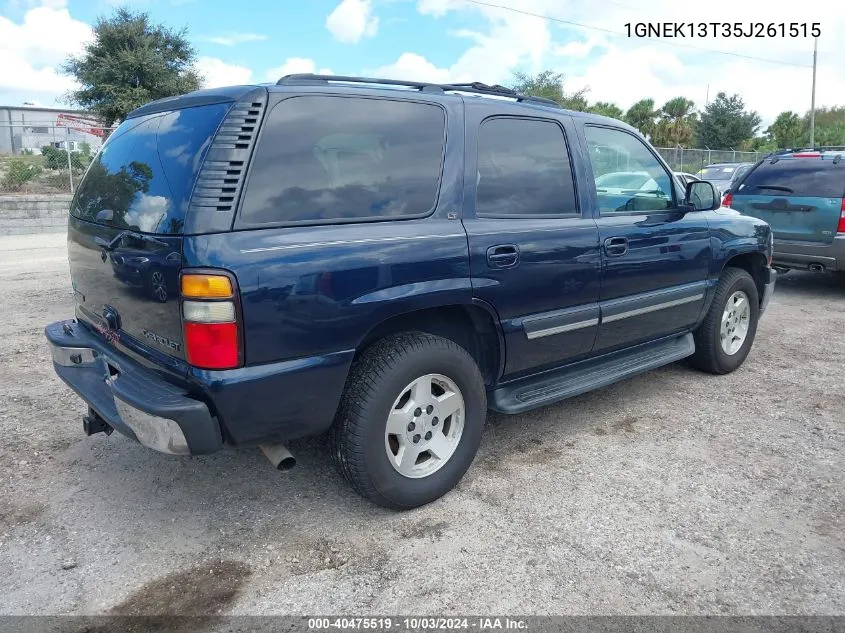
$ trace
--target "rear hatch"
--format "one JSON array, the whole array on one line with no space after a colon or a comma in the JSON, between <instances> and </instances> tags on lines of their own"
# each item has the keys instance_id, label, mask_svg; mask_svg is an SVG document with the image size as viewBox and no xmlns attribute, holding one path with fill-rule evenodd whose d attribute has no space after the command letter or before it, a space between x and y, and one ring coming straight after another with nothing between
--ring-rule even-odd
<instances>
[{"instance_id":1,"label":"rear hatch","mask_svg":"<svg viewBox=\"0 0 845 633\"><path fill-rule=\"evenodd\" d=\"M206 105L156 112L128 119L114 131L88 169L72 201L68 235L68 255L76 305L76 316L124 351L148 365L162 366L176 372L183 371L185 358L178 293L178 277L182 262L182 234L191 195L201 165L216 132L232 103L215 103Z\"/></svg>"},{"instance_id":2,"label":"rear hatch","mask_svg":"<svg viewBox=\"0 0 845 633\"><path fill-rule=\"evenodd\" d=\"M836 235L845 196L845 162L835 154L813 153L796 157L791 155L764 160L741 181L733 192L730 206L742 213L762 219L771 226L775 239L820 244L832 242Z\"/></svg>"}]
</instances>

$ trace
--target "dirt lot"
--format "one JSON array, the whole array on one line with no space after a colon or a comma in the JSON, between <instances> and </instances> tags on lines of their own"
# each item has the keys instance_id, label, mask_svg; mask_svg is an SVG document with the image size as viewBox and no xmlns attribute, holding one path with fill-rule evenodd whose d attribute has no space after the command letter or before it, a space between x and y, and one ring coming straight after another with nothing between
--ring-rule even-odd
<instances>
[{"instance_id":1,"label":"dirt lot","mask_svg":"<svg viewBox=\"0 0 845 633\"><path fill-rule=\"evenodd\" d=\"M457 490L428 507L400 515L377 509L350 492L335 472L319 439L291 444L300 464L288 474L275 473L258 450L231 450L204 458L176 458L158 454L117 435L84 438L81 427L82 402L54 376L41 331L46 322L70 316L72 300L62 235L0 238L0 290L6 299L0 335L0 614L203 612L270 614L521 613L844 614L845 606L845 282L833 277L792 274L782 279L746 364L730 377L711 377L678 364L559 405L516 417L490 416L479 456Z\"/></svg>"}]
</instances>

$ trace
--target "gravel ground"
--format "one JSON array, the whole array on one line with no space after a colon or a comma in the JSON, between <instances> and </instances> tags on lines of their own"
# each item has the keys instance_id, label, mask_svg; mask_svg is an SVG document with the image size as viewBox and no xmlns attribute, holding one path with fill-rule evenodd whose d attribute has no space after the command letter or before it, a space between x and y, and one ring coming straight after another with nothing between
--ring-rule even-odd
<instances>
[{"instance_id":1,"label":"gravel ground","mask_svg":"<svg viewBox=\"0 0 845 633\"><path fill-rule=\"evenodd\" d=\"M230 450L200 459L161 456L118 435L84 438L81 427L82 402L54 376L42 333L44 324L71 315L72 299L62 234L0 238L0 288L7 304L0 326L0 610L2 614L202 613L261 614L483 613L568 614L845 614L845 412L842 374L845 355L845 283L840 278L794 273L782 278L746 364L732 375L713 378L677 364L558 405L516 417L490 416L478 459L456 490L432 505L399 515L376 508L350 492L333 468L320 439L291 444L300 464L288 474L275 473L258 450Z\"/></svg>"}]
</instances>

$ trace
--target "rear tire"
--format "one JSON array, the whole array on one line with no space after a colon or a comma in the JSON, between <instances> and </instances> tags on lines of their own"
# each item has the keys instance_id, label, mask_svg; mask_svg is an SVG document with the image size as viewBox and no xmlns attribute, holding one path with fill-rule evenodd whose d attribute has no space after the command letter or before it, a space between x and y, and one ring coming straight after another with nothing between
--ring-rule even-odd
<instances>
[{"instance_id":1,"label":"rear tire","mask_svg":"<svg viewBox=\"0 0 845 633\"><path fill-rule=\"evenodd\" d=\"M150 297L158 302L163 303L167 302L170 290L168 287L165 275L162 269L155 267L149 270L147 281L147 289Z\"/></svg>"},{"instance_id":2,"label":"rear tire","mask_svg":"<svg viewBox=\"0 0 845 633\"><path fill-rule=\"evenodd\" d=\"M357 492L378 505L397 510L411 509L434 501L453 488L471 465L479 446L486 415L486 394L484 382L475 361L467 351L451 340L423 333L412 332L381 339L365 350L353 363L330 436L333 457L344 477Z\"/></svg>"},{"instance_id":3,"label":"rear tire","mask_svg":"<svg viewBox=\"0 0 845 633\"><path fill-rule=\"evenodd\" d=\"M749 352L755 338L759 315L759 301L757 287L751 275L743 269L729 267L724 270L717 284L714 297L704 321L694 333L696 350L691 359L691 364L700 370L715 374L726 374L735 370L743 363Z\"/></svg>"}]
</instances>

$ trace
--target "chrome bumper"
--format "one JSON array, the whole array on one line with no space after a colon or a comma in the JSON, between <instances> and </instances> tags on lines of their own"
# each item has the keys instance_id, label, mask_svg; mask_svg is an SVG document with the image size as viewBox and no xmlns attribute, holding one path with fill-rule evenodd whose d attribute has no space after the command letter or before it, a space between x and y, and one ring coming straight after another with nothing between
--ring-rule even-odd
<instances>
[{"instance_id":1,"label":"chrome bumper","mask_svg":"<svg viewBox=\"0 0 845 633\"><path fill-rule=\"evenodd\" d=\"M106 344L77 322L68 321L51 324L45 331L49 344L55 371L102 419L116 430L159 452L176 455L211 453L220 448L222 441L219 425L204 403L189 396L186 391L172 384Z\"/></svg>"}]
</instances>

